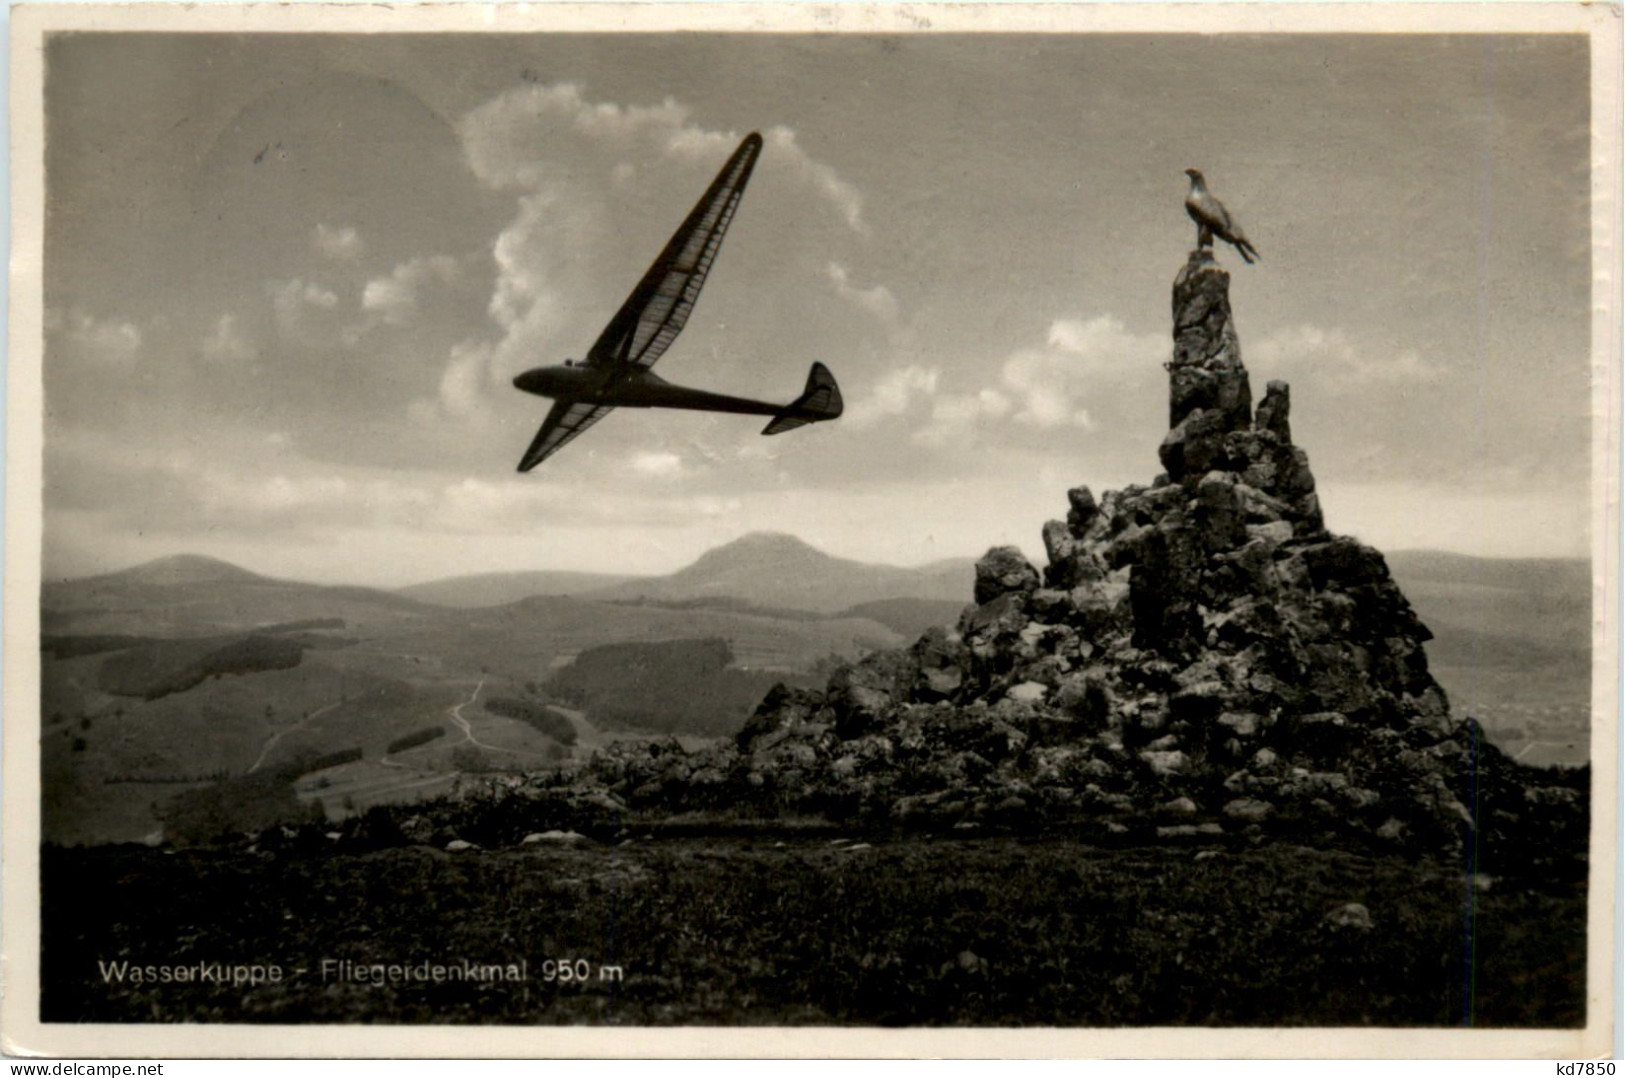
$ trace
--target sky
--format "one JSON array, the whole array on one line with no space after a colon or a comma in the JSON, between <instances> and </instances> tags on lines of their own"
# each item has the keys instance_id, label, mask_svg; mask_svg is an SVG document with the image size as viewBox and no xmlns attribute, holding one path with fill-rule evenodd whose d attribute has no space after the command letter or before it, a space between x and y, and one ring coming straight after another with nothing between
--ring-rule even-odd
<instances>
[{"instance_id":1,"label":"sky","mask_svg":"<svg viewBox=\"0 0 1625 1078\"><path fill-rule=\"evenodd\" d=\"M913 565L1015 543L1040 560L1042 522L1065 513L1067 487L1150 483L1166 426L1169 288L1196 236L1182 208L1186 167L1200 167L1263 255L1253 267L1220 247L1252 384L1291 383L1294 439L1309 453L1330 528L1391 550L1423 547L1494 556L1585 556L1589 549L1590 251L1588 58L1585 37L1210 35L232 35L58 34L46 52L45 577L87 575L179 552L211 554L274 576L386 586L504 568L666 573L749 531L788 531L840 557ZM841 420L763 439L759 417L620 409L529 475L513 470L549 405L510 386L515 373L583 355L741 137L763 133L764 153L693 316L656 371L668 380L735 395L790 401L818 359L839 378L848 408Z\"/></svg>"}]
</instances>

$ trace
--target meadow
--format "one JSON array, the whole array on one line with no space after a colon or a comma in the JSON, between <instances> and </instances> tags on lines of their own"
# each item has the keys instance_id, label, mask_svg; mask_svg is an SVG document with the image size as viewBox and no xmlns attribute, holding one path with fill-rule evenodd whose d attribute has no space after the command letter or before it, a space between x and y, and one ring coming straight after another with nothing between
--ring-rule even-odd
<instances>
[{"instance_id":1,"label":"meadow","mask_svg":"<svg viewBox=\"0 0 1625 1078\"><path fill-rule=\"evenodd\" d=\"M1227 842L1110 847L1075 836L830 835L828 831L658 837L454 852L425 845L338 848L310 829L281 849L46 848L43 860L43 1020L75 1022L294 1022L1119 1026L1174 1025L1576 1026L1584 1022L1584 862L1524 875L1468 876L1452 863L1351 850ZM360 984L321 979L322 959L377 963L460 962L528 964L523 983ZM97 963L116 959L134 963L259 962L307 972L249 989L206 984L105 984ZM586 979L546 977L549 961L584 971ZM116 884L121 901L111 910L97 900Z\"/></svg>"}]
</instances>

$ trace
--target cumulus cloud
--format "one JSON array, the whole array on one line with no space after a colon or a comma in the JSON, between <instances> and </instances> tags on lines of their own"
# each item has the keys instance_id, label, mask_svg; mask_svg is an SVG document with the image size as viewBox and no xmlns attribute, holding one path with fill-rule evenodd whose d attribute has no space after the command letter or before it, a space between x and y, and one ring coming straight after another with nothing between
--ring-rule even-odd
<instances>
[{"instance_id":1,"label":"cumulus cloud","mask_svg":"<svg viewBox=\"0 0 1625 1078\"><path fill-rule=\"evenodd\" d=\"M365 246L355 227L331 227L323 223L318 223L313 231L312 242L318 252L326 258L338 261L353 261L361 255Z\"/></svg>"},{"instance_id":2,"label":"cumulus cloud","mask_svg":"<svg viewBox=\"0 0 1625 1078\"><path fill-rule=\"evenodd\" d=\"M47 314L46 331L64 343L73 354L91 362L113 366L123 366L132 363L142 351L143 337L141 329L133 322L115 318L99 318L74 308L65 314Z\"/></svg>"},{"instance_id":3,"label":"cumulus cloud","mask_svg":"<svg viewBox=\"0 0 1625 1078\"><path fill-rule=\"evenodd\" d=\"M777 150L791 157L815 189L838 208L849 227L858 232L867 233L868 227L862 216L863 200L857 189L839 177L835 170L826 164L811 160L796 144L794 132L786 126L776 126L768 132L767 138Z\"/></svg>"},{"instance_id":4,"label":"cumulus cloud","mask_svg":"<svg viewBox=\"0 0 1625 1078\"><path fill-rule=\"evenodd\" d=\"M997 389L985 388L977 392L942 395L934 401L931 412L930 422L916 431L911 438L916 442L928 446L944 446L964 437L967 432L986 422L997 421L1009 415L1014 407L1009 397Z\"/></svg>"},{"instance_id":5,"label":"cumulus cloud","mask_svg":"<svg viewBox=\"0 0 1625 1078\"><path fill-rule=\"evenodd\" d=\"M483 408L488 371L491 367L491 345L477 341L465 341L452 347L452 357L445 366L445 371L440 378L440 405L450 415L463 417L477 415Z\"/></svg>"},{"instance_id":6,"label":"cumulus cloud","mask_svg":"<svg viewBox=\"0 0 1625 1078\"><path fill-rule=\"evenodd\" d=\"M1045 429L1071 424L1087 429L1094 425L1087 410L1073 402L1082 382L1073 366L1076 361L1072 354L1051 348L1021 350L1008 357L1002 366L1002 381L1018 402L1013 417L1015 421Z\"/></svg>"},{"instance_id":7,"label":"cumulus cloud","mask_svg":"<svg viewBox=\"0 0 1625 1078\"><path fill-rule=\"evenodd\" d=\"M941 374L940 369L913 365L889 370L866 394L846 406L843 421L847 425L862 427L875 423L884 418L899 416L909 411L917 401L928 400L935 396Z\"/></svg>"},{"instance_id":8,"label":"cumulus cloud","mask_svg":"<svg viewBox=\"0 0 1625 1078\"><path fill-rule=\"evenodd\" d=\"M227 313L220 316L213 329L203 340L199 348L201 355L211 362L229 363L245 361L254 355L254 348L239 324L235 314Z\"/></svg>"},{"instance_id":9,"label":"cumulus cloud","mask_svg":"<svg viewBox=\"0 0 1625 1078\"><path fill-rule=\"evenodd\" d=\"M1088 319L1064 318L1051 322L1043 344L1018 348L993 365L999 374L996 383L977 390L936 394L927 423L914 432L914 440L929 445L947 445L981 426L1005 421L1045 431L1067 428L1093 430L1098 423L1085 401L1113 401L1161 370L1170 348L1161 336L1133 334L1115 316L1103 315Z\"/></svg>"},{"instance_id":10,"label":"cumulus cloud","mask_svg":"<svg viewBox=\"0 0 1625 1078\"><path fill-rule=\"evenodd\" d=\"M1163 363L1171 357L1171 342L1161 334L1138 334L1131 332L1117 317L1107 314L1088 319L1058 319L1051 324L1047 337L1048 348L1077 358L1075 372L1084 379L1097 380L1126 378L1135 379L1162 372Z\"/></svg>"},{"instance_id":11,"label":"cumulus cloud","mask_svg":"<svg viewBox=\"0 0 1625 1078\"><path fill-rule=\"evenodd\" d=\"M306 331L311 312L332 311L338 306L338 295L313 281L296 278L289 280L274 282L270 285L273 309L277 326L285 336L297 337Z\"/></svg>"},{"instance_id":12,"label":"cumulus cloud","mask_svg":"<svg viewBox=\"0 0 1625 1078\"><path fill-rule=\"evenodd\" d=\"M701 127L685 105L670 97L649 106L589 101L577 83L518 86L471 111L457 124L466 159L475 176L489 188L515 193L516 213L493 247L497 279L487 311L502 333L492 358L496 369L510 376L543 355L561 358L593 338L607 313L605 291L626 293L636 280L626 266L642 267L739 140L738 134ZM752 182L752 205L769 205L755 211L771 219L773 203L796 210L779 216L804 228L827 228L832 214L850 236L864 231L861 194L827 165L811 158L788 127L764 130L765 149ZM824 259L781 252L794 249L786 240L780 247L779 274L826 273ZM887 292L863 289L864 302L885 307Z\"/></svg>"},{"instance_id":13,"label":"cumulus cloud","mask_svg":"<svg viewBox=\"0 0 1625 1078\"><path fill-rule=\"evenodd\" d=\"M669 97L652 106L587 101L579 84L567 82L552 84L530 84L507 92L470 112L458 126L468 161L477 177L492 187L534 191L576 178L557 163L565 158L554 145L562 138L588 141L612 152L604 171L617 183L629 184L640 172L631 162L669 156L708 166L738 143L738 134L705 129L693 121L690 108ZM790 173L799 186L815 191L855 231L865 231L862 194L827 164L813 160L799 144L793 129L780 125L766 130L761 168Z\"/></svg>"},{"instance_id":14,"label":"cumulus cloud","mask_svg":"<svg viewBox=\"0 0 1625 1078\"><path fill-rule=\"evenodd\" d=\"M369 280L363 290L361 304L363 310L372 314L388 325L403 326L409 324L418 312L422 294L436 283L445 284L455 281L460 273L457 262L448 256L417 256L395 267L389 275Z\"/></svg>"},{"instance_id":15,"label":"cumulus cloud","mask_svg":"<svg viewBox=\"0 0 1625 1078\"><path fill-rule=\"evenodd\" d=\"M833 261L827 265L827 275L841 297L886 323L895 322L900 308L897 301L886 285L876 285L867 289L861 289L851 285L849 272L845 266Z\"/></svg>"},{"instance_id":16,"label":"cumulus cloud","mask_svg":"<svg viewBox=\"0 0 1625 1078\"><path fill-rule=\"evenodd\" d=\"M1360 347L1340 328L1330 329L1305 324L1278 330L1260 341L1248 354L1249 362L1262 373L1290 377L1297 371L1312 371L1329 386L1364 387L1434 382L1444 376L1445 370L1442 365L1425 358L1414 349L1403 349L1395 353L1375 354Z\"/></svg>"}]
</instances>

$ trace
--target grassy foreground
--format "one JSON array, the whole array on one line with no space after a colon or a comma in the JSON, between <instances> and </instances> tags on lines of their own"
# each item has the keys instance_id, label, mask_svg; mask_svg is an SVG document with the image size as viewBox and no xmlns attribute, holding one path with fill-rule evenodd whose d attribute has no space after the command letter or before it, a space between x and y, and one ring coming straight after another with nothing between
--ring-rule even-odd
<instances>
[{"instance_id":1,"label":"grassy foreground","mask_svg":"<svg viewBox=\"0 0 1625 1078\"><path fill-rule=\"evenodd\" d=\"M677 838L604 846L449 852L418 846L359 853L46 848L42 863L43 1021L973 1025L1387 1025L1572 1026L1584 1023L1584 874L1473 885L1450 865L1290 846L1100 848L1069 838L929 838L912 835L853 849L819 838ZM367 984L321 979L322 959L372 963L457 963L527 963L524 982ZM286 979L259 985L106 983L97 963L277 963ZM1370 927L1326 919L1349 902L1367 907ZM588 980L548 980L546 960L569 960Z\"/></svg>"}]
</instances>

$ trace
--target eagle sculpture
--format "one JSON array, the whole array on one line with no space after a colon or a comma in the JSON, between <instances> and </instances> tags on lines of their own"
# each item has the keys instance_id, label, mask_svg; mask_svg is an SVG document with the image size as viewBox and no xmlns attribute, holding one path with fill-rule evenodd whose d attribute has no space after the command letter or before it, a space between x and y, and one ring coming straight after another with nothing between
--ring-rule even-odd
<instances>
[{"instance_id":1,"label":"eagle sculpture","mask_svg":"<svg viewBox=\"0 0 1625 1078\"><path fill-rule=\"evenodd\" d=\"M1220 201L1207 190L1202 171L1193 168L1184 170L1192 183L1185 201L1186 210L1198 227L1198 244L1201 249L1210 249L1215 236L1234 246L1245 262L1251 264L1259 258L1258 253L1246 236L1240 224Z\"/></svg>"}]
</instances>

